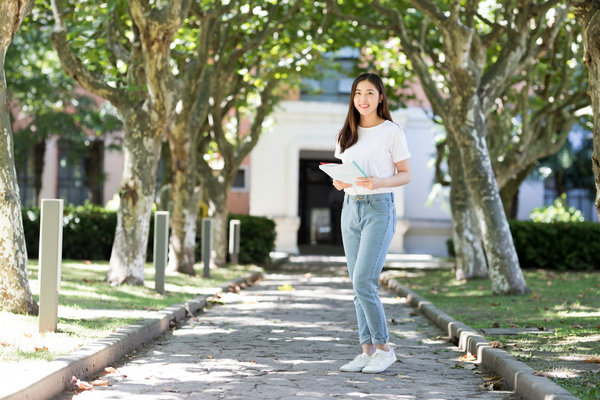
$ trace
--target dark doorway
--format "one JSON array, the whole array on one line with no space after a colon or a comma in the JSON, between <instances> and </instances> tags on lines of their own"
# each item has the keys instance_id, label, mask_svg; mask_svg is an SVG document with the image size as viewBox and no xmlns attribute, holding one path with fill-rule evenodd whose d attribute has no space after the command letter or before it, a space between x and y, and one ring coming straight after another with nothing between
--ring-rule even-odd
<instances>
[{"instance_id":1,"label":"dark doorway","mask_svg":"<svg viewBox=\"0 0 600 400\"><path fill-rule=\"evenodd\" d=\"M300 227L298 233L298 244L301 254L343 254L340 226L340 219L344 193L335 189L331 183L331 179L319 169L320 162L337 162L332 156L332 152L306 151L301 151L299 171L299 204Z\"/></svg>"}]
</instances>

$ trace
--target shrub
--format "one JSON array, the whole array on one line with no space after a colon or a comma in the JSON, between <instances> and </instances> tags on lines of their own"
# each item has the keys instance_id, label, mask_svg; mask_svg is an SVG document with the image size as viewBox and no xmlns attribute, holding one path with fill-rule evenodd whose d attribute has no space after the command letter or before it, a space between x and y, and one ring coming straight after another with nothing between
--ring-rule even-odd
<instances>
[{"instance_id":1,"label":"shrub","mask_svg":"<svg viewBox=\"0 0 600 400\"><path fill-rule=\"evenodd\" d=\"M522 268L538 268L564 270L600 270L600 224L589 222L562 222L544 223L529 221L510 220L509 223L516 251ZM447 242L450 255L454 256L453 242L451 238Z\"/></svg>"},{"instance_id":2,"label":"shrub","mask_svg":"<svg viewBox=\"0 0 600 400\"><path fill-rule=\"evenodd\" d=\"M76 259L105 260L109 259L113 241L117 218L115 212L107 211L101 207L87 203L82 206L66 205L63 211L63 242L62 257L66 259ZM30 208L22 210L28 257L33 258L38 258L39 246L40 208Z\"/></svg>"},{"instance_id":3,"label":"shrub","mask_svg":"<svg viewBox=\"0 0 600 400\"><path fill-rule=\"evenodd\" d=\"M530 213L530 217L533 222L551 223L552 222L583 222L585 219L582 213L574 207L567 207L566 198L566 194L563 193L560 197L556 198L552 205L541 208L536 208Z\"/></svg>"},{"instance_id":4,"label":"shrub","mask_svg":"<svg viewBox=\"0 0 600 400\"><path fill-rule=\"evenodd\" d=\"M116 225L117 215L115 211L109 211L101 207L87 203L82 206L69 205L64 207L63 226L63 243L62 258L69 259L106 260L110 258ZM229 220L238 218L241 222L239 262L243 264L253 263L260 264L265 262L270 252L274 249L275 237L275 223L268 218L245 215L230 215ZM23 208L22 213L28 258L38 258L39 248L40 208ZM154 225L152 213L150 225L147 254L147 260L151 262L153 255L153 239ZM197 262L201 260L200 246L201 240L201 229L198 223L196 255Z\"/></svg>"},{"instance_id":5,"label":"shrub","mask_svg":"<svg viewBox=\"0 0 600 400\"><path fill-rule=\"evenodd\" d=\"M228 215L228 228L227 235L229 235L229 223L232 219L236 219L240 220L240 243L239 264L264 264L270 252L274 250L276 234L274 221L265 217L261 217L248 215ZM201 260L202 255L201 250L201 226L199 222L196 237L196 257L197 261Z\"/></svg>"}]
</instances>

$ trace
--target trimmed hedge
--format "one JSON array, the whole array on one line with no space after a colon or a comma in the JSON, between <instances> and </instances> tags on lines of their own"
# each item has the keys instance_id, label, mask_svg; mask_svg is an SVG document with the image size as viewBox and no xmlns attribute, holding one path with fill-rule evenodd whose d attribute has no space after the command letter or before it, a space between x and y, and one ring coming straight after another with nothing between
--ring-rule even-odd
<instances>
[{"instance_id":1,"label":"trimmed hedge","mask_svg":"<svg viewBox=\"0 0 600 400\"><path fill-rule=\"evenodd\" d=\"M542 223L527 221L510 220L509 224L520 263L522 268L537 268L563 270L600 270L600 224L591 222L564 222ZM450 255L454 257L454 250L452 239L448 239L448 250Z\"/></svg>"},{"instance_id":2,"label":"trimmed hedge","mask_svg":"<svg viewBox=\"0 0 600 400\"><path fill-rule=\"evenodd\" d=\"M240 220L240 251L238 260L240 264L265 264L270 252L274 250L276 237L275 226L275 222L265 217L252 216L248 215L232 215L228 215L227 237L229 237L229 222L233 219ZM197 262L202 259L201 245L202 241L201 232L201 227L199 222L196 234L196 244L195 255Z\"/></svg>"},{"instance_id":3,"label":"trimmed hedge","mask_svg":"<svg viewBox=\"0 0 600 400\"><path fill-rule=\"evenodd\" d=\"M107 210L100 206L88 204L82 206L65 205L63 221L63 249L62 256L66 259L109 260L112 248L117 219L116 212ZM263 264L274 247L275 243L275 223L268 218L245 215L230 215L229 219L239 219L241 222L239 262L243 264ZM23 208L22 212L28 258L38 258L40 218L40 208ZM153 253L153 231L154 225L152 214L148 242L147 259L151 262ZM201 260L200 245L200 224L198 224L196 253L197 261Z\"/></svg>"}]
</instances>

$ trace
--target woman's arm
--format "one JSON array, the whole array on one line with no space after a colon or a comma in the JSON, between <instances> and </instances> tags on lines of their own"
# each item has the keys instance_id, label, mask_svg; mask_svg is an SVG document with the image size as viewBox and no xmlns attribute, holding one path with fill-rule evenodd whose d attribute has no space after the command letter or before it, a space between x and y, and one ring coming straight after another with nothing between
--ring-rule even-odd
<instances>
[{"instance_id":1,"label":"woman's arm","mask_svg":"<svg viewBox=\"0 0 600 400\"><path fill-rule=\"evenodd\" d=\"M408 159L395 163L397 173L391 177L385 178L370 177L366 178L361 177L356 181L356 185L362 187L372 190L388 187L395 187L402 186L410 182L410 170L409 159Z\"/></svg>"}]
</instances>

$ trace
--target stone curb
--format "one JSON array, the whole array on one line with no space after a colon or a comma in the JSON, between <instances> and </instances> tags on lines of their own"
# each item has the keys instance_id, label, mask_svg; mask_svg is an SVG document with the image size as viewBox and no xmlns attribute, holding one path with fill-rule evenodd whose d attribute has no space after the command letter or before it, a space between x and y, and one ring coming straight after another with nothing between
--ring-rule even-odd
<instances>
[{"instance_id":1,"label":"stone curb","mask_svg":"<svg viewBox=\"0 0 600 400\"><path fill-rule=\"evenodd\" d=\"M108 366L142 345L150 342L168 330L172 324L183 320L190 314L194 314L204 308L210 298L226 291L233 286L252 285L263 276L261 271L255 271L241 278L230 282L219 288L213 293L199 296L185 303L173 305L163 310L155 312L150 316L118 330L116 333L85 346L67 355L49 362L44 376L24 387L17 388L11 393L2 398L2 400L48 400L61 393L71 385L71 377L76 376L80 379L84 379Z\"/></svg>"},{"instance_id":2,"label":"stone curb","mask_svg":"<svg viewBox=\"0 0 600 400\"><path fill-rule=\"evenodd\" d=\"M403 285L388 274L383 273L380 280L384 286L407 298L409 304L419 310L442 329L463 350L477 356L477 360L486 367L502 376L510 388L523 398L529 400L577 400L579 399L546 377L534 375L535 370L515 358L504 350L490 347L488 341L476 330L454 319L447 314L436 308L433 304Z\"/></svg>"}]
</instances>

